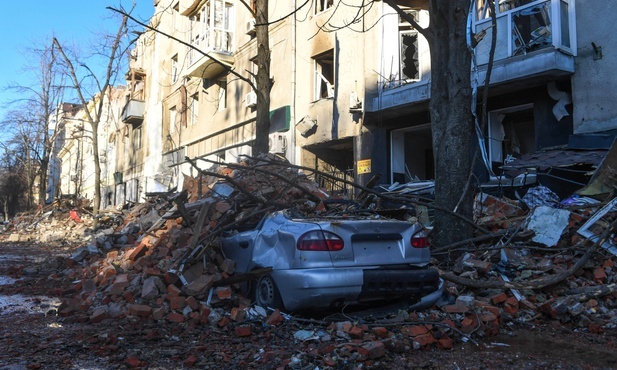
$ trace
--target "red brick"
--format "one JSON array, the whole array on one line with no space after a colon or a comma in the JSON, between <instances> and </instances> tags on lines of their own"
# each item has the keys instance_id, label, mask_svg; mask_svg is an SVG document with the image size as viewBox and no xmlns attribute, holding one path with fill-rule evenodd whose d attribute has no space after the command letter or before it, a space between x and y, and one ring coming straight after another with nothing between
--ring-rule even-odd
<instances>
[{"instance_id":1,"label":"red brick","mask_svg":"<svg viewBox=\"0 0 617 370\"><path fill-rule=\"evenodd\" d=\"M152 308L150 306L146 305L132 304L133 305L129 305L128 311L129 315L132 315L142 317L148 317L150 316L152 312Z\"/></svg>"},{"instance_id":2,"label":"red brick","mask_svg":"<svg viewBox=\"0 0 617 370\"><path fill-rule=\"evenodd\" d=\"M156 259L160 260L165 258L169 253L169 248L164 247L160 247L157 252Z\"/></svg>"},{"instance_id":3,"label":"red brick","mask_svg":"<svg viewBox=\"0 0 617 370\"><path fill-rule=\"evenodd\" d=\"M329 354L336 350L336 345L332 344L330 344L321 348L319 351L322 354Z\"/></svg>"},{"instance_id":4,"label":"red brick","mask_svg":"<svg viewBox=\"0 0 617 370\"><path fill-rule=\"evenodd\" d=\"M126 288L128 287L129 283L127 282L116 282L109 287L109 294L116 295L122 295Z\"/></svg>"},{"instance_id":5,"label":"red brick","mask_svg":"<svg viewBox=\"0 0 617 370\"><path fill-rule=\"evenodd\" d=\"M373 341L375 342L370 342L362 347L368 352L367 356L371 359L377 358L385 355L385 345L380 341Z\"/></svg>"},{"instance_id":6,"label":"red brick","mask_svg":"<svg viewBox=\"0 0 617 370\"><path fill-rule=\"evenodd\" d=\"M483 311L487 311L496 315L497 317L500 313L500 312L499 308L488 304L476 301L476 306L481 307Z\"/></svg>"},{"instance_id":7,"label":"red brick","mask_svg":"<svg viewBox=\"0 0 617 370\"><path fill-rule=\"evenodd\" d=\"M183 362L185 366L190 367L194 367L195 365L198 361L198 357L194 355L191 355Z\"/></svg>"},{"instance_id":8,"label":"red brick","mask_svg":"<svg viewBox=\"0 0 617 370\"><path fill-rule=\"evenodd\" d=\"M208 320L209 314L210 316L211 311L208 307L204 305L200 305L199 309L200 317L200 323L205 324L209 322Z\"/></svg>"},{"instance_id":9,"label":"red brick","mask_svg":"<svg viewBox=\"0 0 617 370\"><path fill-rule=\"evenodd\" d=\"M515 307L507 304L503 306L503 311L508 314L512 316L516 316L516 314L518 311L517 307Z\"/></svg>"},{"instance_id":10,"label":"red brick","mask_svg":"<svg viewBox=\"0 0 617 370\"><path fill-rule=\"evenodd\" d=\"M508 298L508 297L505 293L501 293L497 295L492 297L491 300L492 304L497 304L505 302Z\"/></svg>"},{"instance_id":11,"label":"red brick","mask_svg":"<svg viewBox=\"0 0 617 370\"><path fill-rule=\"evenodd\" d=\"M599 281L602 282L606 281L607 277L604 268L600 267L596 267L593 272L594 278L595 281Z\"/></svg>"},{"instance_id":12,"label":"red brick","mask_svg":"<svg viewBox=\"0 0 617 370\"><path fill-rule=\"evenodd\" d=\"M146 276L157 276L161 277L163 274L163 272L159 269L155 267L149 267L144 272Z\"/></svg>"},{"instance_id":13,"label":"red brick","mask_svg":"<svg viewBox=\"0 0 617 370\"><path fill-rule=\"evenodd\" d=\"M165 283L168 284L174 284L178 282L179 278L177 275L169 272L166 272L163 277Z\"/></svg>"},{"instance_id":14,"label":"red brick","mask_svg":"<svg viewBox=\"0 0 617 370\"><path fill-rule=\"evenodd\" d=\"M281 325L283 323L284 319L278 309L276 309L266 320L266 324L277 326Z\"/></svg>"},{"instance_id":15,"label":"red brick","mask_svg":"<svg viewBox=\"0 0 617 370\"><path fill-rule=\"evenodd\" d=\"M428 328L426 326L422 325L419 325L415 326L406 326L401 328L401 333L407 336L411 336L413 337L425 334L429 332Z\"/></svg>"},{"instance_id":16,"label":"red brick","mask_svg":"<svg viewBox=\"0 0 617 370\"><path fill-rule=\"evenodd\" d=\"M129 357L124 360L125 365L129 368L138 368L143 366L143 364L141 360L139 358L135 357Z\"/></svg>"},{"instance_id":17,"label":"red brick","mask_svg":"<svg viewBox=\"0 0 617 370\"><path fill-rule=\"evenodd\" d=\"M353 326L349 332L350 337L353 339L360 339L363 337L363 333L364 334L362 329L356 326Z\"/></svg>"},{"instance_id":18,"label":"red brick","mask_svg":"<svg viewBox=\"0 0 617 370\"><path fill-rule=\"evenodd\" d=\"M245 317L246 313L247 312L243 309L240 309L236 307L233 307L231 310L230 315L230 319L234 321L243 321Z\"/></svg>"},{"instance_id":19,"label":"red brick","mask_svg":"<svg viewBox=\"0 0 617 370\"><path fill-rule=\"evenodd\" d=\"M167 320L171 322L181 323L185 321L185 316L184 318L183 314L172 312L167 315Z\"/></svg>"},{"instance_id":20,"label":"red brick","mask_svg":"<svg viewBox=\"0 0 617 370\"><path fill-rule=\"evenodd\" d=\"M89 319L91 323L98 323L110 317L108 310L104 306L100 308L96 309L90 317Z\"/></svg>"},{"instance_id":21,"label":"red brick","mask_svg":"<svg viewBox=\"0 0 617 370\"><path fill-rule=\"evenodd\" d=\"M224 213L228 211L231 207L231 205L227 202L221 201L216 204L215 209L217 212Z\"/></svg>"},{"instance_id":22,"label":"red brick","mask_svg":"<svg viewBox=\"0 0 617 370\"><path fill-rule=\"evenodd\" d=\"M185 304L193 310L197 310L199 307L199 302L192 296L190 296L185 299Z\"/></svg>"},{"instance_id":23,"label":"red brick","mask_svg":"<svg viewBox=\"0 0 617 370\"><path fill-rule=\"evenodd\" d=\"M452 339L448 337L445 337L438 340L438 346L443 349L452 349L453 347L453 341Z\"/></svg>"},{"instance_id":24,"label":"red brick","mask_svg":"<svg viewBox=\"0 0 617 370\"><path fill-rule=\"evenodd\" d=\"M595 334L603 334L604 332L604 330L602 326L598 324L590 324L588 327L590 333Z\"/></svg>"},{"instance_id":25,"label":"red brick","mask_svg":"<svg viewBox=\"0 0 617 370\"><path fill-rule=\"evenodd\" d=\"M251 326L247 325L242 325L244 326L239 326L235 327L235 334L239 337L247 337L252 335L252 330Z\"/></svg>"},{"instance_id":26,"label":"red brick","mask_svg":"<svg viewBox=\"0 0 617 370\"><path fill-rule=\"evenodd\" d=\"M287 359L291 358L292 353L288 351L282 350L273 350L265 353L264 358L265 361L268 362L278 358L279 359Z\"/></svg>"},{"instance_id":27,"label":"red brick","mask_svg":"<svg viewBox=\"0 0 617 370\"><path fill-rule=\"evenodd\" d=\"M605 268L610 268L614 267L614 263L611 259L607 259L604 263L602 267Z\"/></svg>"},{"instance_id":28,"label":"red brick","mask_svg":"<svg viewBox=\"0 0 617 370\"><path fill-rule=\"evenodd\" d=\"M479 325L479 324L476 319L472 319L468 317L461 321L461 331L466 334L469 334L475 330Z\"/></svg>"},{"instance_id":29,"label":"red brick","mask_svg":"<svg viewBox=\"0 0 617 370\"><path fill-rule=\"evenodd\" d=\"M517 297L511 297L507 299L505 303L507 305L517 308L519 307L519 301L515 298Z\"/></svg>"},{"instance_id":30,"label":"red brick","mask_svg":"<svg viewBox=\"0 0 617 370\"><path fill-rule=\"evenodd\" d=\"M127 258L130 261L134 261L143 256L144 256L148 248L145 244L140 243L139 245L130 252Z\"/></svg>"},{"instance_id":31,"label":"red brick","mask_svg":"<svg viewBox=\"0 0 617 370\"><path fill-rule=\"evenodd\" d=\"M434 337L429 333L420 335L413 337L413 341L414 341L418 343L423 347L433 343L436 341Z\"/></svg>"},{"instance_id":32,"label":"red brick","mask_svg":"<svg viewBox=\"0 0 617 370\"><path fill-rule=\"evenodd\" d=\"M340 330L346 333L348 333L351 329L354 326L349 322L342 322L344 323L340 323Z\"/></svg>"},{"instance_id":33,"label":"red brick","mask_svg":"<svg viewBox=\"0 0 617 370\"><path fill-rule=\"evenodd\" d=\"M230 321L227 317L223 317L216 325L222 328L228 325Z\"/></svg>"},{"instance_id":34,"label":"red brick","mask_svg":"<svg viewBox=\"0 0 617 370\"><path fill-rule=\"evenodd\" d=\"M384 327L376 327L372 329L372 332L376 337L381 338L385 338L387 337L389 333L387 329Z\"/></svg>"},{"instance_id":35,"label":"red brick","mask_svg":"<svg viewBox=\"0 0 617 370\"><path fill-rule=\"evenodd\" d=\"M122 293L122 297L126 302L131 303L131 304L135 302L134 296L133 295L131 291L124 291L124 293Z\"/></svg>"},{"instance_id":36,"label":"red brick","mask_svg":"<svg viewBox=\"0 0 617 370\"><path fill-rule=\"evenodd\" d=\"M195 323L199 323L200 321L200 313L195 311L189 313L189 318Z\"/></svg>"},{"instance_id":37,"label":"red brick","mask_svg":"<svg viewBox=\"0 0 617 370\"><path fill-rule=\"evenodd\" d=\"M229 299L231 299L232 295L232 292L230 288L226 287L221 287L223 288L218 288L216 292L217 293L217 297L222 300Z\"/></svg>"},{"instance_id":38,"label":"red brick","mask_svg":"<svg viewBox=\"0 0 617 370\"><path fill-rule=\"evenodd\" d=\"M165 316L167 312L166 311L164 308L160 307L161 308L157 308L152 311L152 318L157 321L160 320L164 319Z\"/></svg>"},{"instance_id":39,"label":"red brick","mask_svg":"<svg viewBox=\"0 0 617 370\"><path fill-rule=\"evenodd\" d=\"M171 297L170 302L170 309L175 310L183 310L186 306L185 301L185 297L179 296L175 296L177 297Z\"/></svg>"},{"instance_id":40,"label":"red brick","mask_svg":"<svg viewBox=\"0 0 617 370\"><path fill-rule=\"evenodd\" d=\"M326 366L331 367L335 367L336 365L336 361L329 356L324 356L323 361Z\"/></svg>"},{"instance_id":41,"label":"red brick","mask_svg":"<svg viewBox=\"0 0 617 370\"><path fill-rule=\"evenodd\" d=\"M447 305L442 307L442 310L447 313L465 313L469 311L469 307L462 305Z\"/></svg>"},{"instance_id":42,"label":"red brick","mask_svg":"<svg viewBox=\"0 0 617 370\"><path fill-rule=\"evenodd\" d=\"M487 314L482 314L478 316L478 317L480 321L485 323L495 321L498 319L498 316L493 314L494 313L485 313Z\"/></svg>"}]
</instances>

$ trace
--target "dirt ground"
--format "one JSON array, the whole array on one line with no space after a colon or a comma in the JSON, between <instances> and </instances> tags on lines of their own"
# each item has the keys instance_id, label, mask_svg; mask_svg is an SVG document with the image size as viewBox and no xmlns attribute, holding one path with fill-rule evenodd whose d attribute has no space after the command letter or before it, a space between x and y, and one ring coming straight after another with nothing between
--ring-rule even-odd
<instances>
[{"instance_id":1,"label":"dirt ground","mask_svg":"<svg viewBox=\"0 0 617 370\"><path fill-rule=\"evenodd\" d=\"M61 317L56 314L58 299L71 283L56 274L62 270L62 259L70 254L70 248L0 243L0 370L37 369L122 369L126 368L167 369L195 368L208 369L413 369L617 369L617 332L607 329L601 334L582 333L550 321L537 324L504 323L498 335L465 342L456 341L453 348L448 350L432 347L416 350L393 340L382 340L386 345L385 354L372 356L356 348L357 342L326 336L301 340L297 333L328 331L328 317L319 319L295 316L279 326L266 325L261 321L242 322L241 326L251 326L251 336L239 336L235 330L238 324L231 323L226 326L193 326L183 323L158 322L132 317L105 320L97 324L77 322L72 317ZM386 326L389 332L396 333L405 323L393 323Z\"/></svg>"}]
</instances>

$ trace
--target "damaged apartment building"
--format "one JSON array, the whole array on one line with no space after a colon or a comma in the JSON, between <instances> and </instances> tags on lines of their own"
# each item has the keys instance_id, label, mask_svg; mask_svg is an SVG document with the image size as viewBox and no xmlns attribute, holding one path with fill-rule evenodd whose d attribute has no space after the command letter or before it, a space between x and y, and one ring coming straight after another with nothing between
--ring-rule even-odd
<instances>
[{"instance_id":1,"label":"damaged apartment building","mask_svg":"<svg viewBox=\"0 0 617 370\"><path fill-rule=\"evenodd\" d=\"M617 126L617 111L612 103L615 96L613 87L617 80L611 71L617 60L608 50L616 48L615 39L604 37L605 30L612 28L609 7L613 12L616 5L570 0L496 0L495 16L497 27L492 27L492 14L487 0L472 1L470 26L477 45L473 52L472 79L478 90L476 110L480 120L482 95L487 73L492 34L496 29L496 41L487 102L487 127L477 133L479 147L485 159L476 174L486 184L524 184L529 181L555 184L566 195L570 186L580 186L573 172L562 172L568 167L583 172L590 169L585 164L597 164L598 153L592 151L600 149L600 157L612 144ZM385 16L381 26L384 38L375 48L380 54L378 87L366 93L364 124L370 134L365 136L366 156L372 158L372 170L387 174L387 183L429 180L434 176L429 105L431 79L430 54L427 43L423 36L395 14ZM402 6L408 6L408 12L422 26L428 26L428 1L397 1Z\"/></svg>"},{"instance_id":2,"label":"damaged apartment building","mask_svg":"<svg viewBox=\"0 0 617 370\"><path fill-rule=\"evenodd\" d=\"M270 152L285 156L291 163L313 168L364 185L376 174L381 174L382 185L434 179L429 108L431 76L430 50L424 37L384 2L318 0L293 2L269 2L269 41L271 57ZM115 138L116 151L110 197L115 205L127 201L141 201L146 193L163 191L182 186L184 175L197 175L185 157L193 158L203 170L216 161L235 162L243 155L250 155L255 133L256 95L249 84L231 72L253 81L257 68L256 22L248 8L237 0L154 0L154 15L131 53L125 95ZM617 125L617 106L613 105L617 40L604 35L612 24L615 5L571 0L498 0L496 8L496 45L487 101L488 125L477 137L486 159L478 174L481 180L489 183L501 177L510 164L528 154L560 150L605 150L611 145ZM478 88L478 113L487 69L492 33L490 6L483 0L472 1L470 26L478 42L474 52L472 79ZM398 4L422 26L429 25L428 0L398 0ZM345 184L317 177L318 183L333 192L347 192ZM520 164L527 172L537 164Z\"/></svg>"}]
</instances>

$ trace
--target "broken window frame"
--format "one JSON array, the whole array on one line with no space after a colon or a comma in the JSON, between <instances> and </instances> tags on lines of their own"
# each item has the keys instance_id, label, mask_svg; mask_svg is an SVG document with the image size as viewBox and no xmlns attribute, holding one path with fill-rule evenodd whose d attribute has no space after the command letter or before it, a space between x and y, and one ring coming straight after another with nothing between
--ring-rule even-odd
<instances>
[{"instance_id":1,"label":"broken window frame","mask_svg":"<svg viewBox=\"0 0 617 370\"><path fill-rule=\"evenodd\" d=\"M419 45L419 39L420 35L416 30L411 29L399 31L399 82L401 85L420 81L422 76L421 75L419 52L418 53ZM414 58L414 62L417 67L416 75L412 77L413 76L407 76L404 71L407 65L406 64L405 52L410 45L407 45L404 41L404 37L412 37L415 36L415 40L414 44L416 49Z\"/></svg>"},{"instance_id":2,"label":"broken window frame","mask_svg":"<svg viewBox=\"0 0 617 370\"><path fill-rule=\"evenodd\" d=\"M576 29L575 0L500 0L496 9L498 40L497 47L495 51L495 60L499 60L539 49L553 47L567 54L576 56L577 47L576 42ZM487 63L489 49L491 37L491 13L488 6L488 0L475 0L475 6L473 30L478 35L486 33L480 40L477 48L480 56L479 65ZM521 24L529 24L529 27L523 29ZM518 26L516 21L517 17L519 21ZM530 18L526 20L522 17Z\"/></svg>"},{"instance_id":3,"label":"broken window frame","mask_svg":"<svg viewBox=\"0 0 617 370\"><path fill-rule=\"evenodd\" d=\"M220 78L216 81L218 88L217 111L222 111L226 109L227 107L227 88L228 86L227 81L227 77L226 75L221 78Z\"/></svg>"},{"instance_id":4,"label":"broken window frame","mask_svg":"<svg viewBox=\"0 0 617 370\"><path fill-rule=\"evenodd\" d=\"M132 134L132 139L131 141L133 150L138 150L142 148L142 126L141 124L133 127Z\"/></svg>"},{"instance_id":5,"label":"broken window frame","mask_svg":"<svg viewBox=\"0 0 617 370\"><path fill-rule=\"evenodd\" d=\"M336 79L334 65L334 50L330 48L330 50L313 57L314 67L314 99L315 101L323 99L330 99L334 97L334 88Z\"/></svg>"},{"instance_id":6,"label":"broken window frame","mask_svg":"<svg viewBox=\"0 0 617 370\"><path fill-rule=\"evenodd\" d=\"M199 93L194 94L190 96L190 101L188 109L189 109L189 125L192 126L196 125L198 121L199 98L199 97Z\"/></svg>"},{"instance_id":7,"label":"broken window frame","mask_svg":"<svg viewBox=\"0 0 617 370\"><path fill-rule=\"evenodd\" d=\"M602 219L602 218L609 213L613 213L617 211L617 198L615 198L599 210L580 227L577 231L577 233L595 243L599 242L600 240L601 233L595 233L592 230L594 225L599 222L600 226L603 222L606 225L610 225L610 222ZM601 247L617 257L617 245L613 243L614 238L610 237L601 245Z\"/></svg>"},{"instance_id":8,"label":"broken window frame","mask_svg":"<svg viewBox=\"0 0 617 370\"><path fill-rule=\"evenodd\" d=\"M380 88L389 89L399 87L411 83L416 83L422 81L422 62L420 56L420 49L427 47L423 37L410 23L403 19L400 15L396 14L398 21L396 50L392 56L393 60L390 71L383 74L387 77ZM414 58L414 63L416 67L416 73L412 78L406 76L404 70L406 69L405 60L405 53L407 45L404 43L405 37L412 36L416 38L413 44L416 48ZM417 21L420 19L420 11L405 7L401 7L405 12Z\"/></svg>"},{"instance_id":9,"label":"broken window frame","mask_svg":"<svg viewBox=\"0 0 617 370\"><path fill-rule=\"evenodd\" d=\"M505 136L505 129L503 125L503 118L508 114L530 110L533 112L533 103L520 105L496 110L488 112L488 123L486 140L487 142L489 164L497 163L506 164L508 160L503 148ZM521 154L528 153L526 152L522 152ZM535 139L535 133L534 135L534 141Z\"/></svg>"},{"instance_id":10,"label":"broken window frame","mask_svg":"<svg viewBox=\"0 0 617 370\"><path fill-rule=\"evenodd\" d=\"M178 54L175 54L171 59L171 83L173 84L177 82L178 81L179 73Z\"/></svg>"},{"instance_id":11,"label":"broken window frame","mask_svg":"<svg viewBox=\"0 0 617 370\"><path fill-rule=\"evenodd\" d=\"M169 133L173 135L176 131L176 122L178 115L177 116L178 111L176 106L174 106L169 109Z\"/></svg>"},{"instance_id":12,"label":"broken window frame","mask_svg":"<svg viewBox=\"0 0 617 370\"><path fill-rule=\"evenodd\" d=\"M326 11L332 8L334 3L334 0L315 0L315 6L314 10L315 14L318 14Z\"/></svg>"}]
</instances>

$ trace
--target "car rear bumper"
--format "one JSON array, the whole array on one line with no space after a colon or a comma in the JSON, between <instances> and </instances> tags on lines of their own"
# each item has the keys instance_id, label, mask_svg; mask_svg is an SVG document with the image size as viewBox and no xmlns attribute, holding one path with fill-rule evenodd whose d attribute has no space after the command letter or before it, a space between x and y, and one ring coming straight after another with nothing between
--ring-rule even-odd
<instances>
[{"instance_id":1,"label":"car rear bumper","mask_svg":"<svg viewBox=\"0 0 617 370\"><path fill-rule=\"evenodd\" d=\"M416 298L416 303L410 309L423 309L431 306L439 299L443 290L443 282L439 277L437 271L433 269L412 269L396 270L351 268L274 270L271 274L280 292L287 310L292 311L309 308L329 307L338 304L343 304L375 299L385 299L392 296L411 297Z\"/></svg>"}]
</instances>

